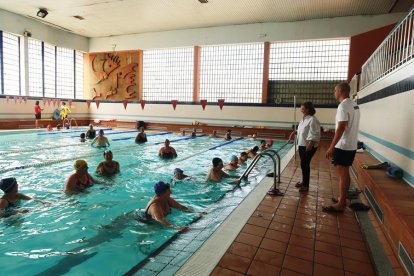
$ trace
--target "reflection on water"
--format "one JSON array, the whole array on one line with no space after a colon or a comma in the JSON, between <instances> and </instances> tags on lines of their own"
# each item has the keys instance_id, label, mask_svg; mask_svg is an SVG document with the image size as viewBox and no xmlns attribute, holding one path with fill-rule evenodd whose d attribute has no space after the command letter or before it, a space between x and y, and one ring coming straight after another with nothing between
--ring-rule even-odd
<instances>
[{"instance_id":1,"label":"reflection on water","mask_svg":"<svg viewBox=\"0 0 414 276\"><path fill-rule=\"evenodd\" d=\"M174 169L178 167L184 170L185 174L193 176L188 180L177 182L171 188L173 197L178 201L197 211L208 210L209 215L199 220L190 231L200 231L217 217L225 217L231 210L226 207L235 207L252 188L250 183L245 182L240 186L204 182L213 157L220 157L226 163L231 155L251 147L254 142L241 140L211 151L207 149L224 142L220 139L198 138L170 143L178 152L178 159L165 161L158 158L157 154L161 145L153 145L167 138L173 140L178 137L173 135L155 136L145 145L134 145L133 140L122 140L111 143L114 159L121 164L121 174L111 177L93 176L104 183L92 187L84 194L69 196L62 192L65 180L73 171L73 163L79 156L90 155L87 160L92 176L98 163L102 161L102 150L87 146L69 147L64 145L76 143L78 138L70 138L62 134L58 137L39 137L30 134L22 144L14 145L13 150L38 147L38 151L15 153L9 155L1 154L6 145L0 144L0 170L12 166L45 162L49 160L69 160L52 164L5 172L2 177L14 176L18 179L20 192L51 203L50 207L33 202L22 202L21 207L31 211L27 214L16 214L0 220L0 252L3 256L2 273L16 274L18 267L20 275L58 275L70 272L74 274L122 274L156 250L177 233L156 223L145 224L136 220L134 215L136 210L142 209L153 195L153 184L158 181L170 181ZM173 224L182 225L189 224L200 217L196 214L174 210L168 218ZM134 136L135 134L113 134L109 138ZM255 168L249 182L255 182L254 174L259 172ZM5 139L13 140L13 135L8 135ZM241 174L243 167L235 173ZM204 234L207 238L209 233Z\"/></svg>"}]
</instances>

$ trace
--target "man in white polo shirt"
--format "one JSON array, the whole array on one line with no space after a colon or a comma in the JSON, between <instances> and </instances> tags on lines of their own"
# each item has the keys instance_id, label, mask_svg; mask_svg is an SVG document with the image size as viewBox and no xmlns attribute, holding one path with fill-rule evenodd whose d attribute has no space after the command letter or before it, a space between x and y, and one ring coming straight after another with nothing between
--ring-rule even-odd
<instances>
[{"instance_id":1,"label":"man in white polo shirt","mask_svg":"<svg viewBox=\"0 0 414 276\"><path fill-rule=\"evenodd\" d=\"M353 162L357 148L357 139L359 127L360 113L359 108L354 101L349 98L350 90L349 84L344 82L336 85L334 95L335 97L340 103L338 107L335 120L336 126L335 134L331 144L326 153L326 158L331 159L332 157L332 163L336 166L339 178L339 187L340 189L338 201L335 205L325 206L322 209L327 212L343 212L346 207L346 195L350 185L350 175L349 168Z\"/></svg>"}]
</instances>

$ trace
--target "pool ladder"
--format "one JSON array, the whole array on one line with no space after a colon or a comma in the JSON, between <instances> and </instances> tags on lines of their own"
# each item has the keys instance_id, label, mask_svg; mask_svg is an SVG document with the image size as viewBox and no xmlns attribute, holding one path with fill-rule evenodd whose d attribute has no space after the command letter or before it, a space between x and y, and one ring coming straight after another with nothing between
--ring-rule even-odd
<instances>
[{"instance_id":1,"label":"pool ladder","mask_svg":"<svg viewBox=\"0 0 414 276\"><path fill-rule=\"evenodd\" d=\"M270 195L276 195L281 196L284 194L279 191L278 184L279 183L281 182L280 178L281 172L281 160L280 156L278 152L284 147L288 144L289 144L291 140L289 139L285 144L280 147L277 151L273 149L265 149L267 150L261 152L255 156L253 160L244 172L240 178L240 180L243 179L247 178L260 159L264 156L267 156L271 158L273 162L273 177L274 181L272 189L268 191L269 196Z\"/></svg>"}]
</instances>

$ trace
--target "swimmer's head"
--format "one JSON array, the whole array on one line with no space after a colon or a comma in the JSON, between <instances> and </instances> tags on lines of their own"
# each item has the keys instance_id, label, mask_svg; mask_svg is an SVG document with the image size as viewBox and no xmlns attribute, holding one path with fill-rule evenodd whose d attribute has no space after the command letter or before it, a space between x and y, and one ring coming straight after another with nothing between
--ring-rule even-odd
<instances>
[{"instance_id":1,"label":"swimmer's head","mask_svg":"<svg viewBox=\"0 0 414 276\"><path fill-rule=\"evenodd\" d=\"M238 161L238 157L236 155L232 155L230 160L231 162Z\"/></svg>"},{"instance_id":2,"label":"swimmer's head","mask_svg":"<svg viewBox=\"0 0 414 276\"><path fill-rule=\"evenodd\" d=\"M184 171L179 168L175 168L173 173L175 174L173 175L179 175L183 173L183 172Z\"/></svg>"},{"instance_id":3,"label":"swimmer's head","mask_svg":"<svg viewBox=\"0 0 414 276\"><path fill-rule=\"evenodd\" d=\"M260 143L261 145L265 145L266 143L266 141L265 140L261 140Z\"/></svg>"},{"instance_id":4,"label":"swimmer's head","mask_svg":"<svg viewBox=\"0 0 414 276\"><path fill-rule=\"evenodd\" d=\"M104 158L107 160L112 160L113 154L111 150L105 150L103 154Z\"/></svg>"},{"instance_id":5,"label":"swimmer's head","mask_svg":"<svg viewBox=\"0 0 414 276\"><path fill-rule=\"evenodd\" d=\"M80 136L80 138L84 139L86 137L85 133L81 133Z\"/></svg>"},{"instance_id":6,"label":"swimmer's head","mask_svg":"<svg viewBox=\"0 0 414 276\"><path fill-rule=\"evenodd\" d=\"M50 131L52 130L52 126L50 124L47 126L47 130Z\"/></svg>"},{"instance_id":7,"label":"swimmer's head","mask_svg":"<svg viewBox=\"0 0 414 276\"><path fill-rule=\"evenodd\" d=\"M89 124L89 128L92 129L93 129L93 124Z\"/></svg>"},{"instance_id":8,"label":"swimmer's head","mask_svg":"<svg viewBox=\"0 0 414 276\"><path fill-rule=\"evenodd\" d=\"M157 182L154 186L154 190L155 194L159 196L163 194L168 190L170 189L170 185L169 183L165 183L161 181Z\"/></svg>"},{"instance_id":9,"label":"swimmer's head","mask_svg":"<svg viewBox=\"0 0 414 276\"><path fill-rule=\"evenodd\" d=\"M273 144L273 140L271 139L269 139L267 144L268 146L272 146Z\"/></svg>"},{"instance_id":10,"label":"swimmer's head","mask_svg":"<svg viewBox=\"0 0 414 276\"><path fill-rule=\"evenodd\" d=\"M87 169L88 167L87 162L84 160L76 160L74 164L74 169L77 171L81 169L86 167Z\"/></svg>"},{"instance_id":11,"label":"swimmer's head","mask_svg":"<svg viewBox=\"0 0 414 276\"><path fill-rule=\"evenodd\" d=\"M0 189L6 194L12 192L15 187L17 186L17 182L16 178L12 177L8 178L5 178L1 180L0 181Z\"/></svg>"},{"instance_id":12,"label":"swimmer's head","mask_svg":"<svg viewBox=\"0 0 414 276\"><path fill-rule=\"evenodd\" d=\"M166 145L164 146L169 146L170 144L170 143L169 139L165 139L164 144Z\"/></svg>"},{"instance_id":13,"label":"swimmer's head","mask_svg":"<svg viewBox=\"0 0 414 276\"><path fill-rule=\"evenodd\" d=\"M212 163L214 168L215 168L221 165L222 166L223 166L223 162L222 159L221 159L217 157L215 157L214 159L213 157Z\"/></svg>"},{"instance_id":14,"label":"swimmer's head","mask_svg":"<svg viewBox=\"0 0 414 276\"><path fill-rule=\"evenodd\" d=\"M257 146L253 146L255 147L252 147L251 151L255 153L259 150L259 147Z\"/></svg>"},{"instance_id":15,"label":"swimmer's head","mask_svg":"<svg viewBox=\"0 0 414 276\"><path fill-rule=\"evenodd\" d=\"M99 136L103 136L104 134L104 133L103 129L100 129L99 132Z\"/></svg>"}]
</instances>

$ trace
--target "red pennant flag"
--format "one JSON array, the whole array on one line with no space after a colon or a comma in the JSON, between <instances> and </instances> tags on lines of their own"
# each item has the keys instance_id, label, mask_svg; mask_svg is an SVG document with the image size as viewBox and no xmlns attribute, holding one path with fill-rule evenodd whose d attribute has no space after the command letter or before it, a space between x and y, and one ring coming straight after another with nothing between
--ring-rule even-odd
<instances>
[{"instance_id":1,"label":"red pennant flag","mask_svg":"<svg viewBox=\"0 0 414 276\"><path fill-rule=\"evenodd\" d=\"M52 100L53 106L56 106L57 100L55 99Z\"/></svg>"},{"instance_id":2,"label":"red pennant flag","mask_svg":"<svg viewBox=\"0 0 414 276\"><path fill-rule=\"evenodd\" d=\"M202 107L204 111L207 103L207 100L200 100L200 102L202 106Z\"/></svg>"},{"instance_id":3,"label":"red pennant flag","mask_svg":"<svg viewBox=\"0 0 414 276\"><path fill-rule=\"evenodd\" d=\"M68 99L68 103L71 108L72 105L72 100L70 99Z\"/></svg>"},{"instance_id":4,"label":"red pennant flag","mask_svg":"<svg viewBox=\"0 0 414 276\"><path fill-rule=\"evenodd\" d=\"M126 110L128 102L128 100L126 99L123 100L124 109Z\"/></svg>"},{"instance_id":5,"label":"red pennant flag","mask_svg":"<svg viewBox=\"0 0 414 276\"><path fill-rule=\"evenodd\" d=\"M17 96L12 97L14 98L14 102L16 105L17 101Z\"/></svg>"},{"instance_id":6,"label":"red pennant flag","mask_svg":"<svg viewBox=\"0 0 414 276\"><path fill-rule=\"evenodd\" d=\"M23 99L20 95L19 99L19 103L20 105Z\"/></svg>"},{"instance_id":7,"label":"red pennant flag","mask_svg":"<svg viewBox=\"0 0 414 276\"><path fill-rule=\"evenodd\" d=\"M47 99L48 105L50 107L52 100L51 99Z\"/></svg>"},{"instance_id":8,"label":"red pennant flag","mask_svg":"<svg viewBox=\"0 0 414 276\"><path fill-rule=\"evenodd\" d=\"M175 100L171 100L172 105L175 111L177 104L177 102L179 101Z\"/></svg>"},{"instance_id":9,"label":"red pennant flag","mask_svg":"<svg viewBox=\"0 0 414 276\"><path fill-rule=\"evenodd\" d=\"M27 97L24 97L23 99L26 105L27 101Z\"/></svg>"},{"instance_id":10,"label":"red pennant flag","mask_svg":"<svg viewBox=\"0 0 414 276\"><path fill-rule=\"evenodd\" d=\"M43 98L43 104L45 107L47 100L46 98Z\"/></svg>"},{"instance_id":11,"label":"red pennant flag","mask_svg":"<svg viewBox=\"0 0 414 276\"><path fill-rule=\"evenodd\" d=\"M61 104L61 100L59 99L57 99L57 103L56 101L58 108Z\"/></svg>"},{"instance_id":12,"label":"red pennant flag","mask_svg":"<svg viewBox=\"0 0 414 276\"><path fill-rule=\"evenodd\" d=\"M91 101L89 100L87 100L86 103L88 108L90 108Z\"/></svg>"},{"instance_id":13,"label":"red pennant flag","mask_svg":"<svg viewBox=\"0 0 414 276\"><path fill-rule=\"evenodd\" d=\"M6 97L6 102L8 103L9 102L9 98L11 97L7 96Z\"/></svg>"},{"instance_id":14,"label":"red pennant flag","mask_svg":"<svg viewBox=\"0 0 414 276\"><path fill-rule=\"evenodd\" d=\"M218 99L218 106L219 104L221 111L223 107L224 105L224 101L226 100L222 99Z\"/></svg>"},{"instance_id":15,"label":"red pennant flag","mask_svg":"<svg viewBox=\"0 0 414 276\"><path fill-rule=\"evenodd\" d=\"M140 105L141 103L142 111L144 109L145 105L145 100L141 100Z\"/></svg>"},{"instance_id":16,"label":"red pennant flag","mask_svg":"<svg viewBox=\"0 0 414 276\"><path fill-rule=\"evenodd\" d=\"M95 100L96 105L97 109L99 109L100 101L101 100Z\"/></svg>"}]
</instances>

